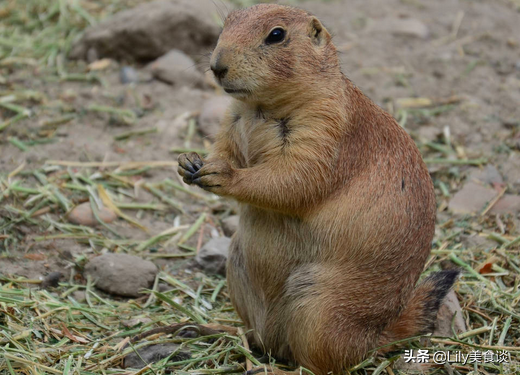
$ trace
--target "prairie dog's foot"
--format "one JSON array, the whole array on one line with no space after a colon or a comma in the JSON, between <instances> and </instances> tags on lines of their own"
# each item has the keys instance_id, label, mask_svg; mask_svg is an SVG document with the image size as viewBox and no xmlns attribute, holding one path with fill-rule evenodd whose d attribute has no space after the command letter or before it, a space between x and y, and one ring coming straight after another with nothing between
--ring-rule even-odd
<instances>
[{"instance_id":1,"label":"prairie dog's foot","mask_svg":"<svg viewBox=\"0 0 520 375\"><path fill-rule=\"evenodd\" d=\"M225 195L228 193L232 183L231 182L233 178L234 170L228 162L224 160L214 160L205 162L203 166L192 175L192 183L206 190L219 195Z\"/></svg>"},{"instance_id":2,"label":"prairie dog's foot","mask_svg":"<svg viewBox=\"0 0 520 375\"><path fill-rule=\"evenodd\" d=\"M178 172L181 177L183 177L183 181L188 184L193 184L193 175L201 169L204 164L202 160L198 154L194 152L189 152L191 153L183 154L179 155L178 160Z\"/></svg>"}]
</instances>

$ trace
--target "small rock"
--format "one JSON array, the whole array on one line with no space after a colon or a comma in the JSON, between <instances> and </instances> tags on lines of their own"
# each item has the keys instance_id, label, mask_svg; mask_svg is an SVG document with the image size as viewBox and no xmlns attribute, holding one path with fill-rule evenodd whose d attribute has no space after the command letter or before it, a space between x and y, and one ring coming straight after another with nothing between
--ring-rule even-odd
<instances>
[{"instance_id":1,"label":"small rock","mask_svg":"<svg viewBox=\"0 0 520 375\"><path fill-rule=\"evenodd\" d=\"M451 211L456 214L465 214L478 212L484 209L487 203L497 196L498 192L496 190L479 185L473 182L467 182L461 190L456 193L450 201L448 206Z\"/></svg>"},{"instance_id":2,"label":"small rock","mask_svg":"<svg viewBox=\"0 0 520 375\"><path fill-rule=\"evenodd\" d=\"M485 168L482 169L476 168L470 173L469 177L470 181L476 180L481 182L485 184L491 184L489 185L498 184L503 184L503 179L500 173L496 167L488 163Z\"/></svg>"},{"instance_id":3,"label":"small rock","mask_svg":"<svg viewBox=\"0 0 520 375\"><path fill-rule=\"evenodd\" d=\"M60 272L52 272L46 276L42 281L41 286L42 289L54 288L58 287L60 279L62 278L63 274Z\"/></svg>"},{"instance_id":4,"label":"small rock","mask_svg":"<svg viewBox=\"0 0 520 375\"><path fill-rule=\"evenodd\" d=\"M139 76L137 72L134 68L127 66L123 66L120 70L120 75L119 73L120 81L121 83L125 84L134 83L138 83L139 81Z\"/></svg>"},{"instance_id":5,"label":"small rock","mask_svg":"<svg viewBox=\"0 0 520 375\"><path fill-rule=\"evenodd\" d=\"M203 54L216 44L220 31L219 24L215 21L217 9L205 0L158 0L145 3L133 8L122 11L93 26L87 28L82 37L72 47L69 57L75 59L85 59L88 51L93 48L97 51L97 58L110 57L120 60L129 60L148 61L158 58L170 50L176 48L190 54ZM219 7L223 2L219 0ZM227 4L221 6L228 8Z\"/></svg>"},{"instance_id":6,"label":"small rock","mask_svg":"<svg viewBox=\"0 0 520 375\"><path fill-rule=\"evenodd\" d=\"M410 18L408 19L401 19L398 21L398 25L392 32L397 35L402 35L420 38L423 39L427 39L429 35L429 30L427 26L419 20Z\"/></svg>"},{"instance_id":7,"label":"small rock","mask_svg":"<svg viewBox=\"0 0 520 375\"><path fill-rule=\"evenodd\" d=\"M520 153L511 153L507 160L501 164L501 170L506 181L510 184L515 188L520 188Z\"/></svg>"},{"instance_id":8,"label":"small rock","mask_svg":"<svg viewBox=\"0 0 520 375\"><path fill-rule=\"evenodd\" d=\"M161 134L170 139L180 139L180 133L183 132L187 128L189 119L191 118L192 114L191 112L186 112L176 117L174 120L169 120L163 119L159 120L156 124L156 126Z\"/></svg>"},{"instance_id":9,"label":"small rock","mask_svg":"<svg viewBox=\"0 0 520 375\"><path fill-rule=\"evenodd\" d=\"M145 324L151 323L153 321L149 318L145 317L140 317L138 318L134 318L129 320L125 320L121 321L121 324L126 327L129 328L135 327L136 326L140 324L144 325Z\"/></svg>"},{"instance_id":10,"label":"small rock","mask_svg":"<svg viewBox=\"0 0 520 375\"><path fill-rule=\"evenodd\" d=\"M450 201L448 206L451 211L456 214L462 214L477 213L483 210L489 203L493 199L497 196L498 192L494 189L485 187L473 182L467 182L461 190L456 193ZM489 211L489 214L515 214L520 212L520 196L513 194L506 194L493 205ZM484 173L484 175L479 176L487 181L499 178L488 173Z\"/></svg>"},{"instance_id":11,"label":"small rock","mask_svg":"<svg viewBox=\"0 0 520 375\"><path fill-rule=\"evenodd\" d=\"M417 19L411 18L390 18L377 21L377 25L374 25L373 29L379 32L389 32L395 35L397 35L427 39L430 33L428 27L421 21Z\"/></svg>"},{"instance_id":12,"label":"small rock","mask_svg":"<svg viewBox=\"0 0 520 375\"><path fill-rule=\"evenodd\" d=\"M96 49L94 48L89 48L86 55L86 59L88 63L91 63L95 61L99 60L99 56Z\"/></svg>"},{"instance_id":13,"label":"small rock","mask_svg":"<svg viewBox=\"0 0 520 375\"><path fill-rule=\"evenodd\" d=\"M509 117L505 118L501 117L500 120L503 126L507 129L512 130L519 126L520 125L520 121L513 117Z\"/></svg>"},{"instance_id":14,"label":"small rock","mask_svg":"<svg viewBox=\"0 0 520 375\"><path fill-rule=\"evenodd\" d=\"M123 368L129 368L140 369L151 363L157 362L164 358L168 357L179 349L179 345L172 343L168 343L164 344L152 345L137 349L137 353L133 351L124 358ZM180 351L170 357L170 361L179 361L191 358L190 353Z\"/></svg>"},{"instance_id":15,"label":"small rock","mask_svg":"<svg viewBox=\"0 0 520 375\"><path fill-rule=\"evenodd\" d=\"M152 262L139 258L139 257L126 254L119 254L109 253L97 257L91 260L85 267L85 274L91 277L96 283L96 287L108 293L128 297L139 297L141 289L151 288L158 270Z\"/></svg>"},{"instance_id":16,"label":"small rock","mask_svg":"<svg viewBox=\"0 0 520 375\"><path fill-rule=\"evenodd\" d=\"M477 234L466 235L461 233L460 240L462 244L465 249L475 249L484 250L494 248L497 246L496 242L486 238Z\"/></svg>"},{"instance_id":17,"label":"small rock","mask_svg":"<svg viewBox=\"0 0 520 375\"><path fill-rule=\"evenodd\" d=\"M74 261L74 257L69 249L57 249L58 253L60 257L61 258L68 261Z\"/></svg>"},{"instance_id":18,"label":"small rock","mask_svg":"<svg viewBox=\"0 0 520 375\"><path fill-rule=\"evenodd\" d=\"M168 284L163 283L159 283L158 287L158 291L161 293L164 293L168 291L172 290L172 286Z\"/></svg>"},{"instance_id":19,"label":"small rock","mask_svg":"<svg viewBox=\"0 0 520 375\"><path fill-rule=\"evenodd\" d=\"M106 69L112 64L112 60L106 58L104 59L94 61L91 63L89 63L88 67L87 67L89 71L101 71Z\"/></svg>"},{"instance_id":20,"label":"small rock","mask_svg":"<svg viewBox=\"0 0 520 375\"><path fill-rule=\"evenodd\" d=\"M99 224L94 215L89 201L76 206L67 216L67 219L74 224L88 226L95 226ZM101 220L106 223L109 223L113 221L117 218L116 214L107 208L103 207L100 209L98 209L98 215Z\"/></svg>"},{"instance_id":21,"label":"small rock","mask_svg":"<svg viewBox=\"0 0 520 375\"><path fill-rule=\"evenodd\" d=\"M198 122L199 128L202 134L206 136L212 140L214 140L216 135L219 131L221 123L228 107L231 102L231 98L224 96L216 96L204 102L203 108L199 117Z\"/></svg>"},{"instance_id":22,"label":"small rock","mask_svg":"<svg viewBox=\"0 0 520 375\"><path fill-rule=\"evenodd\" d=\"M420 126L416 132L418 136L425 139L429 141L433 141L437 139L442 133L442 129L440 129L434 126Z\"/></svg>"},{"instance_id":23,"label":"small rock","mask_svg":"<svg viewBox=\"0 0 520 375\"><path fill-rule=\"evenodd\" d=\"M208 273L225 275L226 271L226 264L228 256L231 239L227 237L219 237L221 238L210 239L202 248L197 255L195 259L200 266Z\"/></svg>"},{"instance_id":24,"label":"small rock","mask_svg":"<svg viewBox=\"0 0 520 375\"><path fill-rule=\"evenodd\" d=\"M72 296L77 302L82 303L86 301L86 292L84 291L79 291L79 290L72 293Z\"/></svg>"},{"instance_id":25,"label":"small rock","mask_svg":"<svg viewBox=\"0 0 520 375\"><path fill-rule=\"evenodd\" d=\"M232 215L223 220L222 221L222 228L226 236L230 237L238 230L239 220L239 216L237 215Z\"/></svg>"},{"instance_id":26,"label":"small rock","mask_svg":"<svg viewBox=\"0 0 520 375\"><path fill-rule=\"evenodd\" d=\"M399 373L406 374L427 374L432 367L433 367L433 363L419 363L405 360L404 355L401 355L399 359L393 364L392 368L399 371Z\"/></svg>"},{"instance_id":27,"label":"small rock","mask_svg":"<svg viewBox=\"0 0 520 375\"><path fill-rule=\"evenodd\" d=\"M510 61L505 61L501 59L501 60L492 61L491 64L497 74L502 75L507 75L513 73L515 68L514 64Z\"/></svg>"},{"instance_id":28,"label":"small rock","mask_svg":"<svg viewBox=\"0 0 520 375\"><path fill-rule=\"evenodd\" d=\"M204 87L204 75L196 69L196 64L192 59L181 51L177 50L172 50L162 56L147 66L147 67L155 78L170 84L177 86L183 86Z\"/></svg>"},{"instance_id":29,"label":"small rock","mask_svg":"<svg viewBox=\"0 0 520 375\"><path fill-rule=\"evenodd\" d=\"M437 319L433 336L451 337L453 336L452 325L453 320L453 328L456 334L465 333L467 329L462 314L462 309L455 293L452 289L446 296L437 314Z\"/></svg>"},{"instance_id":30,"label":"small rock","mask_svg":"<svg viewBox=\"0 0 520 375\"><path fill-rule=\"evenodd\" d=\"M511 213L513 214L520 213L520 195L506 194L497 202L493 206L488 213L493 214L504 214Z\"/></svg>"}]
</instances>

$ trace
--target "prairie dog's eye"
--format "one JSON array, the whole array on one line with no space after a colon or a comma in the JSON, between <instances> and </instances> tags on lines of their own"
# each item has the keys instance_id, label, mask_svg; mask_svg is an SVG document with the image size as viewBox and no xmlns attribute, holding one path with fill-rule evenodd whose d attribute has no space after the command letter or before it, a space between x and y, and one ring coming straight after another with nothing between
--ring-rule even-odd
<instances>
[{"instance_id":1,"label":"prairie dog's eye","mask_svg":"<svg viewBox=\"0 0 520 375\"><path fill-rule=\"evenodd\" d=\"M265 41L266 44L271 44L278 43L284 40L285 36L285 31L282 27L277 27L272 30L271 31Z\"/></svg>"}]
</instances>

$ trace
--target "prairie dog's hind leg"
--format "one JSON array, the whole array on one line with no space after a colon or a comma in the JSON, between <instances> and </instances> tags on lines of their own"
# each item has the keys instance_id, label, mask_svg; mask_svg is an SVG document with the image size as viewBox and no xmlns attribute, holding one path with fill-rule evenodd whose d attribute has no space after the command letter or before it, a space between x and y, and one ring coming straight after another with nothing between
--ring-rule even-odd
<instances>
[{"instance_id":1,"label":"prairie dog's hind leg","mask_svg":"<svg viewBox=\"0 0 520 375\"><path fill-rule=\"evenodd\" d=\"M294 273L287 281L287 298L292 298L287 329L289 342L294 358L299 364L319 375L329 372L339 373L358 363L372 350L382 345L401 340L419 334L427 333L435 319L438 307L458 275L458 271L442 271L431 275L416 286L413 281L398 273L387 275L386 279L379 276L384 273L376 267L363 270L321 264L306 268Z\"/></svg>"},{"instance_id":2,"label":"prairie dog's hind leg","mask_svg":"<svg viewBox=\"0 0 520 375\"><path fill-rule=\"evenodd\" d=\"M288 307L287 334L290 348L295 361L300 365L318 375L324 375L331 371L335 374L339 373L360 362L369 351L376 347L380 333L391 317L391 309L376 302L385 299L384 291L377 288L372 278L359 274L354 270L346 272L345 268L321 264L305 265L294 272L287 281L286 290L286 298L291 300ZM367 295L367 290L373 291L372 295Z\"/></svg>"}]
</instances>

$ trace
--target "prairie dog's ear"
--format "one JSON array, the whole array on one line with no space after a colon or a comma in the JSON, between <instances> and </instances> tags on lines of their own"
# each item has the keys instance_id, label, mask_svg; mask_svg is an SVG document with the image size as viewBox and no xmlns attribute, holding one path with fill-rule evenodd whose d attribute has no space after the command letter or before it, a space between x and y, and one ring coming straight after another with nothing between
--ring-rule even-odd
<instances>
[{"instance_id":1,"label":"prairie dog's ear","mask_svg":"<svg viewBox=\"0 0 520 375\"><path fill-rule=\"evenodd\" d=\"M317 18L313 16L310 22L310 36L313 42L317 45L322 46L327 44L331 40L331 36L329 33Z\"/></svg>"}]
</instances>

